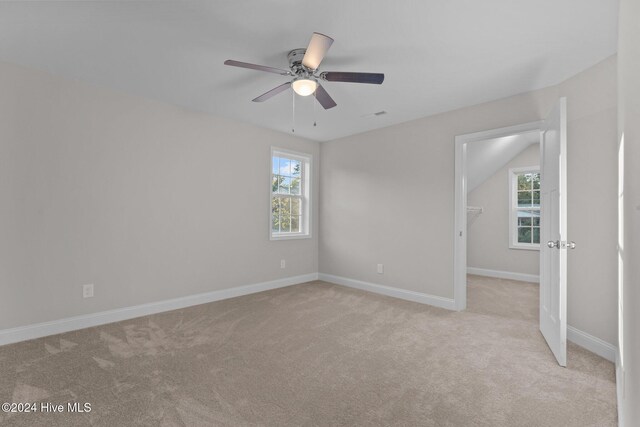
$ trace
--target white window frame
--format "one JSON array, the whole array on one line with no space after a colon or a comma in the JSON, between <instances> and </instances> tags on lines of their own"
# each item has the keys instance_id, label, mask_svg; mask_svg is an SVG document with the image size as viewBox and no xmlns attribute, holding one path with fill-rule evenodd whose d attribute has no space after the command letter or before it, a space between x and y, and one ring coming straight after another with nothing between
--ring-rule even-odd
<instances>
[{"instance_id":1,"label":"white window frame","mask_svg":"<svg viewBox=\"0 0 640 427\"><path fill-rule=\"evenodd\" d=\"M307 153L303 153L275 147L271 147L271 154L269 162L269 192L270 196L269 201L269 221L268 225L269 231L269 237L271 241L311 238L311 206L311 195L312 155ZM277 194L272 192L273 168L273 157L283 157L300 161L303 165L301 173L301 193L299 197L301 201L301 211L302 211L300 228L300 232L274 232L272 229L273 218L272 207L273 199Z\"/></svg>"},{"instance_id":2,"label":"white window frame","mask_svg":"<svg viewBox=\"0 0 640 427\"><path fill-rule=\"evenodd\" d=\"M518 181L517 179L518 175L529 173L540 173L540 166L530 166L528 167L509 168L509 173L509 246L511 249L534 250L540 250L540 244L530 243L524 243L518 242L518 218L517 213L518 209L517 190Z\"/></svg>"}]
</instances>

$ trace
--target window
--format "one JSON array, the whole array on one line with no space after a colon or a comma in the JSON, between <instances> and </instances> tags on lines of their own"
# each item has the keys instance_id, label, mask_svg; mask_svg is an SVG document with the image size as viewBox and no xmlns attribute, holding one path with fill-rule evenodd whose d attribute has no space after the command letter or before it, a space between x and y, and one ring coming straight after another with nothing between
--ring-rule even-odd
<instances>
[{"instance_id":1,"label":"window","mask_svg":"<svg viewBox=\"0 0 640 427\"><path fill-rule=\"evenodd\" d=\"M526 249L539 250L540 238L540 178L539 167L520 168L510 169L510 247L516 249Z\"/></svg>"},{"instance_id":2,"label":"window","mask_svg":"<svg viewBox=\"0 0 640 427\"><path fill-rule=\"evenodd\" d=\"M272 148L271 163L271 199L270 222L271 226L270 233L271 240L275 240L310 237L310 174L311 156L309 155Z\"/></svg>"}]
</instances>

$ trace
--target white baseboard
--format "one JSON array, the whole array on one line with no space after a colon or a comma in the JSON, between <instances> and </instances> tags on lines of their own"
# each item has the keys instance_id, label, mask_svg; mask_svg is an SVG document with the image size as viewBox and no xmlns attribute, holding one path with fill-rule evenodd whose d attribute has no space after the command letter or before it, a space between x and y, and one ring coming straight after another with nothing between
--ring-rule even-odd
<instances>
[{"instance_id":1,"label":"white baseboard","mask_svg":"<svg viewBox=\"0 0 640 427\"><path fill-rule=\"evenodd\" d=\"M568 325L567 328L567 339L572 342L606 359L614 363L616 362L617 348L611 344L604 341L583 331L579 330L572 326Z\"/></svg>"},{"instance_id":2,"label":"white baseboard","mask_svg":"<svg viewBox=\"0 0 640 427\"><path fill-rule=\"evenodd\" d=\"M296 276L265 282L220 290L128 307L72 317L8 329L0 330L0 345L8 344L71 331L153 314L231 298L312 281L318 279L318 272L304 275Z\"/></svg>"},{"instance_id":3,"label":"white baseboard","mask_svg":"<svg viewBox=\"0 0 640 427\"><path fill-rule=\"evenodd\" d=\"M405 290L343 277L323 273L319 273L318 278L320 280L344 286L371 292L388 296L438 307L451 310L455 310L454 300L450 298L446 298L413 291Z\"/></svg>"},{"instance_id":4,"label":"white baseboard","mask_svg":"<svg viewBox=\"0 0 640 427\"><path fill-rule=\"evenodd\" d=\"M467 274L471 274L476 275L490 277L500 278L512 280L530 282L539 283L539 275L526 274L496 270L485 269L472 267L467 267Z\"/></svg>"},{"instance_id":5,"label":"white baseboard","mask_svg":"<svg viewBox=\"0 0 640 427\"><path fill-rule=\"evenodd\" d=\"M624 411L622 410L624 402L625 380L625 375L621 361L619 350L616 353L615 370L616 368L616 391L617 399L618 421L618 427L624 427Z\"/></svg>"}]
</instances>

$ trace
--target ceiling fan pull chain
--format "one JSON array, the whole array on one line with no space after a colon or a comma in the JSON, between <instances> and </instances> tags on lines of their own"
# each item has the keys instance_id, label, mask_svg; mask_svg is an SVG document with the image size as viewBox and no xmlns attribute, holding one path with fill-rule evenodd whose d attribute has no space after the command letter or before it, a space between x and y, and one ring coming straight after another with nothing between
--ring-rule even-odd
<instances>
[{"instance_id":1,"label":"ceiling fan pull chain","mask_svg":"<svg viewBox=\"0 0 640 427\"><path fill-rule=\"evenodd\" d=\"M291 93L292 91L292 133L295 133L295 91L292 90Z\"/></svg>"},{"instance_id":2,"label":"ceiling fan pull chain","mask_svg":"<svg viewBox=\"0 0 640 427\"><path fill-rule=\"evenodd\" d=\"M316 121L316 108L317 98L316 93L317 95L317 90L315 90L313 96L314 94L313 111L314 117L314 121L313 126L315 127L317 126Z\"/></svg>"}]
</instances>

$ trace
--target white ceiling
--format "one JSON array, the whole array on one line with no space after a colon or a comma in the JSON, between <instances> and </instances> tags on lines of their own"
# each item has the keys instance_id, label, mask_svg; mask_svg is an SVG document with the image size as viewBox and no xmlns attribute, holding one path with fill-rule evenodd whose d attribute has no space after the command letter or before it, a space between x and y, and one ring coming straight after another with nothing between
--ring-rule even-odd
<instances>
[{"instance_id":1,"label":"white ceiling","mask_svg":"<svg viewBox=\"0 0 640 427\"><path fill-rule=\"evenodd\" d=\"M467 193L472 191L506 165L513 159L531 145L540 142L540 133L537 131L474 142L467 144Z\"/></svg>"},{"instance_id":2,"label":"white ceiling","mask_svg":"<svg viewBox=\"0 0 640 427\"><path fill-rule=\"evenodd\" d=\"M296 99L296 134L319 141L329 140L556 84L616 52L617 26L617 0L415 0L319 1L275 0L217 1L35 2L0 2L0 60L21 64L135 94L285 132L291 132L292 111L290 91L262 103L251 103L251 99L286 81L286 77L222 65L227 58L287 69L286 53L293 48L305 47L313 31L325 33L336 39L320 69L327 71L385 72L386 78L382 86L331 82L323 84L339 106L327 111L317 110L318 127L314 128L312 98ZM381 109L389 114L370 117Z\"/></svg>"}]
</instances>

